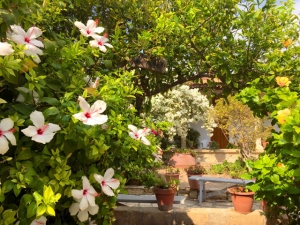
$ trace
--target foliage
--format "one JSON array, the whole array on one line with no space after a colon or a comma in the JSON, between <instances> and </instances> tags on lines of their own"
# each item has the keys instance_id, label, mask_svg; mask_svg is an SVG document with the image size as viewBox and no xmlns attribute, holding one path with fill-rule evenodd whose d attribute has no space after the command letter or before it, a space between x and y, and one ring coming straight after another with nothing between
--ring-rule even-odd
<instances>
[{"instance_id":1,"label":"foliage","mask_svg":"<svg viewBox=\"0 0 300 225\"><path fill-rule=\"evenodd\" d=\"M299 95L300 91L298 83L292 78L270 75L253 81L250 87L245 89L240 93L239 98L251 108L257 115L262 116L268 115L273 124L278 124L279 130L272 130L272 136L267 140L268 144L265 153L261 154L258 160L253 162L249 161L248 165L251 169L250 174L244 176L245 179L252 178L256 178L256 183L249 187L257 193L256 198L267 201L269 206L272 207L272 213L277 216L284 214L288 216L289 224L298 224L291 215L295 213L295 206L300 205L300 200L299 195L300 191L299 144L299 131L298 127L299 123L300 101ZM292 81L291 85L288 81ZM268 81L268 85L264 84Z\"/></svg>"},{"instance_id":2,"label":"foliage","mask_svg":"<svg viewBox=\"0 0 300 225\"><path fill-rule=\"evenodd\" d=\"M199 144L199 140L200 134L198 131L192 128L188 128L186 139L186 147L191 149L196 148L198 148ZM174 138L173 138L177 148L180 148L182 146L181 141L182 141L180 136L176 135L175 134Z\"/></svg>"},{"instance_id":3,"label":"foliage","mask_svg":"<svg viewBox=\"0 0 300 225\"><path fill-rule=\"evenodd\" d=\"M169 128L167 133L170 140L172 140L175 135L176 134L182 138L186 139L191 122L192 123L196 123L200 121L200 120L204 122L204 127L211 131L213 130L214 123L207 114L211 107L206 97L200 93L197 89L190 89L190 87L186 85L182 85L177 87L170 91L164 94L159 94L151 99L151 103L152 107L150 112L153 117L154 122L161 121L168 121L171 125Z\"/></svg>"},{"instance_id":4,"label":"foliage","mask_svg":"<svg viewBox=\"0 0 300 225\"><path fill-rule=\"evenodd\" d=\"M211 165L209 171L208 169L208 174L219 174L228 175L233 178L241 178L241 175L247 173L247 169L245 163L242 159L238 159L233 163L229 162L226 160L221 164L219 164Z\"/></svg>"},{"instance_id":5,"label":"foliage","mask_svg":"<svg viewBox=\"0 0 300 225\"><path fill-rule=\"evenodd\" d=\"M177 167L177 169L171 166L168 166L166 169L166 173L171 174L179 174L180 172L180 171Z\"/></svg>"},{"instance_id":6,"label":"foliage","mask_svg":"<svg viewBox=\"0 0 300 225\"><path fill-rule=\"evenodd\" d=\"M147 178L144 183L144 185L146 188L157 187L166 189L171 188L173 188L180 184L180 181L171 177L168 183L163 177L159 175L157 171L154 172L151 172L147 173Z\"/></svg>"},{"instance_id":7,"label":"foliage","mask_svg":"<svg viewBox=\"0 0 300 225\"><path fill-rule=\"evenodd\" d=\"M200 165L196 165L194 166L189 166L189 167L185 169L186 173L190 175L198 175L202 174L201 175L206 173L206 171L204 167Z\"/></svg>"},{"instance_id":8,"label":"foliage","mask_svg":"<svg viewBox=\"0 0 300 225\"><path fill-rule=\"evenodd\" d=\"M224 99L217 100L214 108L213 117L216 122L225 135L225 137L228 137L229 141L236 145L239 150L241 155L244 160L250 158L252 153L256 148L256 141L258 138L262 138L266 140L269 135L270 137L270 128L263 125L263 120L254 116L253 113L247 105L244 105L233 97L229 96L226 103Z\"/></svg>"},{"instance_id":9,"label":"foliage","mask_svg":"<svg viewBox=\"0 0 300 225\"><path fill-rule=\"evenodd\" d=\"M209 141L208 148L211 150L218 150L219 149L219 145L218 142L217 142L213 140L210 142Z\"/></svg>"},{"instance_id":10,"label":"foliage","mask_svg":"<svg viewBox=\"0 0 300 225\"><path fill-rule=\"evenodd\" d=\"M67 6L65 1L35 1L27 0L14 4L10 1L2 1L0 14L1 24L1 37L7 37L6 42L0 44L0 111L0 150L1 155L0 172L1 183L0 194L0 218L7 224L13 224L17 221L23 225L28 225L40 218L47 217L49 224L84 224L89 218L98 224L113 224L114 218L113 210L117 200L116 195L123 190L127 178L132 176L141 168L152 168L158 165L152 154L158 151L155 145L159 142L149 130L158 128L148 120L139 118L136 114L136 109L131 105L135 100L135 96L143 94L134 84L136 73L113 68L111 58L117 49L104 52L102 43L108 45L105 35L101 37L100 49L89 45L93 38L81 35L74 23L78 18L70 16L68 10L73 11L73 4ZM144 133L136 140L130 136L128 125L137 125ZM87 188L92 193L83 208L78 204L86 198ZM15 38L19 35L24 35L22 44ZM91 214L88 207L95 207L97 212ZM27 34L20 32L22 28L26 30L30 28ZM41 33L42 39L36 39ZM84 212L88 217L81 217ZM146 146L148 140L152 144ZM97 22L91 22L97 26ZM142 144L142 138L146 144ZM20 26L9 26L15 24Z\"/></svg>"}]
</instances>

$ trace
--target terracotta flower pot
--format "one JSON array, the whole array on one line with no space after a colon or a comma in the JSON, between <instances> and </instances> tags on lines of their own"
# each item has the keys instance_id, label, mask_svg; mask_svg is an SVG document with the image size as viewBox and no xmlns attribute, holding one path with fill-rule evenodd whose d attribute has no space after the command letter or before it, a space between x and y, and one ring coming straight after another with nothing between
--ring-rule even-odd
<instances>
[{"instance_id":1,"label":"terracotta flower pot","mask_svg":"<svg viewBox=\"0 0 300 225\"><path fill-rule=\"evenodd\" d=\"M175 153L171 158L169 161L169 165L171 165L175 167L176 168L189 168L187 167L191 166L197 165L196 159L190 154L182 153Z\"/></svg>"},{"instance_id":2,"label":"terracotta flower pot","mask_svg":"<svg viewBox=\"0 0 300 225\"><path fill-rule=\"evenodd\" d=\"M191 190L199 190L200 188L199 182L196 180L190 180L188 179L189 185ZM196 175L191 174L187 174L188 178L190 177L193 176L198 176L202 177L202 174L194 174Z\"/></svg>"},{"instance_id":3,"label":"terracotta flower pot","mask_svg":"<svg viewBox=\"0 0 300 225\"><path fill-rule=\"evenodd\" d=\"M247 214L251 212L252 212L253 203L254 201L254 197L255 193L253 192L239 192L236 187L232 187L234 188L228 188L228 191L231 195L232 202L235 210L236 211L243 214Z\"/></svg>"},{"instance_id":4,"label":"terracotta flower pot","mask_svg":"<svg viewBox=\"0 0 300 225\"><path fill-rule=\"evenodd\" d=\"M172 188L165 189L157 187L154 187L154 192L156 196L158 207L159 210L162 211L168 211L173 209L173 205L175 193L176 191L176 187Z\"/></svg>"},{"instance_id":5,"label":"terracotta flower pot","mask_svg":"<svg viewBox=\"0 0 300 225\"><path fill-rule=\"evenodd\" d=\"M164 176L165 174L165 178L167 182L171 182L170 181L172 177L172 180L179 180L179 173L165 173Z\"/></svg>"}]
</instances>

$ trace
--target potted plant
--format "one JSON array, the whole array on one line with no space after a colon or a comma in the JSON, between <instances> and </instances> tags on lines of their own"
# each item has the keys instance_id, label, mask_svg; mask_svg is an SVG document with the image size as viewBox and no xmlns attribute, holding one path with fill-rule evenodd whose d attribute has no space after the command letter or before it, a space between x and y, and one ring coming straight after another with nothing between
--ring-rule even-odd
<instances>
[{"instance_id":1,"label":"potted plant","mask_svg":"<svg viewBox=\"0 0 300 225\"><path fill-rule=\"evenodd\" d=\"M236 211L243 214L247 214L251 212L252 210L254 199L255 192L253 192L247 188L248 187L238 185L230 188L228 188L228 191L231 195L232 202L235 210Z\"/></svg>"},{"instance_id":2,"label":"potted plant","mask_svg":"<svg viewBox=\"0 0 300 225\"><path fill-rule=\"evenodd\" d=\"M185 169L185 170L189 179L190 176L201 176L206 172L204 167L200 165L194 165L196 166L191 166ZM188 179L190 187L190 189L197 189L197 191L200 187L199 182L196 180L190 180Z\"/></svg>"},{"instance_id":3,"label":"potted plant","mask_svg":"<svg viewBox=\"0 0 300 225\"><path fill-rule=\"evenodd\" d=\"M149 173L147 179L144 184L146 188L150 188L153 187L153 191L155 195L157 200L158 208L161 211L168 211L173 209L173 207L174 197L177 189L177 185L181 182L179 180L175 180L171 178L169 182L168 182L162 177L157 174L159 173Z\"/></svg>"},{"instance_id":4,"label":"potted plant","mask_svg":"<svg viewBox=\"0 0 300 225\"><path fill-rule=\"evenodd\" d=\"M170 166L173 166L177 168L186 168L190 166L197 165L195 157L196 159L197 154L194 150L188 149L179 149L170 150L174 152L174 155L170 158L169 163Z\"/></svg>"},{"instance_id":5,"label":"potted plant","mask_svg":"<svg viewBox=\"0 0 300 225\"><path fill-rule=\"evenodd\" d=\"M165 177L165 178L167 182L170 182L172 178L174 180L179 180L180 172L181 171L177 168L175 168L171 166L169 166L170 167L167 167L165 175L164 173Z\"/></svg>"}]
</instances>

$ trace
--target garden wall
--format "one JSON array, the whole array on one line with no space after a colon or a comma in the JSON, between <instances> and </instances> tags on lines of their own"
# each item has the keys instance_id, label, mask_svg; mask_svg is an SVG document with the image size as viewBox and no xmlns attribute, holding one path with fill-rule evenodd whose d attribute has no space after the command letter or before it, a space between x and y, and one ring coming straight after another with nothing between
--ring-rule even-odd
<instances>
[{"instance_id":1,"label":"garden wall","mask_svg":"<svg viewBox=\"0 0 300 225\"><path fill-rule=\"evenodd\" d=\"M197 163L199 163L203 166L209 169L210 165L219 164L223 163L226 159L229 162L235 162L240 156L238 149L221 149L217 150L199 149L194 150L196 151L198 155L196 159ZM254 158L255 157L258 157L259 154L263 153L263 151L258 151L258 150L253 153Z\"/></svg>"}]
</instances>

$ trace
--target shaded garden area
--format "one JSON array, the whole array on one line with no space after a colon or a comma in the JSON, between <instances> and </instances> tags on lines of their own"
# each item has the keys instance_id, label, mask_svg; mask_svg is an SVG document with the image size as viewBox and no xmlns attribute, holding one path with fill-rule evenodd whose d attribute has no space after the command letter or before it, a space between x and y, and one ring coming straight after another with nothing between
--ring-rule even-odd
<instances>
[{"instance_id":1,"label":"shaded garden area","mask_svg":"<svg viewBox=\"0 0 300 225\"><path fill-rule=\"evenodd\" d=\"M195 148L197 144L197 134L190 129L191 123L202 121L205 128L210 132L217 126L222 128L224 124L213 117L215 99L224 98L225 113L229 107L228 102L233 99L238 100L250 109L255 118L268 119L272 126L279 126L263 138L268 142L264 153L256 160L251 160L254 138L241 133L240 128L223 127L228 132L234 131L246 173L235 175L247 179L255 179L255 183L246 187L255 192L255 199L266 201L271 209L266 216L273 217L287 215L289 224L298 224L295 215L299 215L300 172L299 77L299 19L293 12L294 2L289 0L277 5L275 0L217 1L199 0L137 1L109 0L104 1L36 0L2 0L0 4L0 173L0 224L18 224L22 225L39 224L113 224L118 193L126 193L125 184L131 180L137 180L139 172L146 178L141 180L145 185L160 186L175 188L176 183L158 179L153 171L161 167L161 154L177 145L176 149ZM248 125L248 129L261 131L259 121ZM231 165L226 164L224 169L214 168L224 173L227 167L232 172ZM223 113L228 120L230 115ZM240 119L234 116L230 119Z\"/></svg>"}]
</instances>

